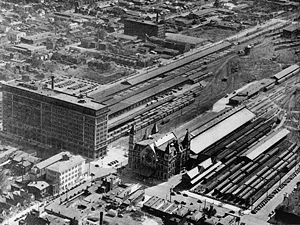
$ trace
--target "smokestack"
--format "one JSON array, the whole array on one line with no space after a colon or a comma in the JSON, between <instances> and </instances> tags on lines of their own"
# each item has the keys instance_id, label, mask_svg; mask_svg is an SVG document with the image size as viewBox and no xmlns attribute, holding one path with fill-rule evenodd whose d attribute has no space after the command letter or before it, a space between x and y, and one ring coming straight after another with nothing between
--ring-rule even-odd
<instances>
[{"instance_id":1,"label":"smokestack","mask_svg":"<svg viewBox=\"0 0 300 225\"><path fill-rule=\"evenodd\" d=\"M103 225L103 212L101 210L100 214L100 218L99 225Z\"/></svg>"},{"instance_id":2,"label":"smokestack","mask_svg":"<svg viewBox=\"0 0 300 225\"><path fill-rule=\"evenodd\" d=\"M156 23L158 23L159 17L159 12L156 12Z\"/></svg>"},{"instance_id":3,"label":"smokestack","mask_svg":"<svg viewBox=\"0 0 300 225\"><path fill-rule=\"evenodd\" d=\"M51 88L53 91L54 87L54 76L51 76Z\"/></svg>"}]
</instances>

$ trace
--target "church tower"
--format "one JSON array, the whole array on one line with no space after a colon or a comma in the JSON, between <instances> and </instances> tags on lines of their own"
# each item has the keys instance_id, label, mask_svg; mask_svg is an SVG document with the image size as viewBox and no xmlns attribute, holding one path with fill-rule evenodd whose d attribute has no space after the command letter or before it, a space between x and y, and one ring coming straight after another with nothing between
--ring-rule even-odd
<instances>
[{"instance_id":1,"label":"church tower","mask_svg":"<svg viewBox=\"0 0 300 225\"><path fill-rule=\"evenodd\" d=\"M191 136L189 131L187 128L185 136L181 143L183 147L184 150L182 154L183 154L182 161L179 163L182 165L186 165L189 160L190 155L191 141Z\"/></svg>"}]
</instances>

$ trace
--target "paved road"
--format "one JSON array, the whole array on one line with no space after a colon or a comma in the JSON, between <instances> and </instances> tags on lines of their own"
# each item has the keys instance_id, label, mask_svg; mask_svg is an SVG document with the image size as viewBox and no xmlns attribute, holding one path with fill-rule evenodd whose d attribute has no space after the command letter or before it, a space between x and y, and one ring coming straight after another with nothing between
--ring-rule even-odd
<instances>
[{"instance_id":1,"label":"paved road","mask_svg":"<svg viewBox=\"0 0 300 225\"><path fill-rule=\"evenodd\" d=\"M264 223L269 219L268 215L283 201L283 197L285 193L291 193L296 186L297 182L299 182L300 178L300 174L298 174L293 180L278 193L256 214L254 215L252 214L246 215L242 218L242 222L244 222L248 225L268 224L270 223ZM295 171L295 169L293 169L283 178L287 177ZM271 190L270 188L270 194L278 185L277 183Z\"/></svg>"}]
</instances>

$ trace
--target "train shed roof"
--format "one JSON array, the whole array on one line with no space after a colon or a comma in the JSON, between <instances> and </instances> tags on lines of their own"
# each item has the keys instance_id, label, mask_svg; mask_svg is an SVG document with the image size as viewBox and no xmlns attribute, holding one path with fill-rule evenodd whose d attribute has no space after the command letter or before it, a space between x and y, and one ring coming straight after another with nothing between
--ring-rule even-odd
<instances>
[{"instance_id":1,"label":"train shed roof","mask_svg":"<svg viewBox=\"0 0 300 225\"><path fill-rule=\"evenodd\" d=\"M242 155L252 160L253 160L266 151L282 139L287 136L290 132L286 129L283 129L273 133L254 146L245 153Z\"/></svg>"},{"instance_id":2,"label":"train shed roof","mask_svg":"<svg viewBox=\"0 0 300 225\"><path fill-rule=\"evenodd\" d=\"M255 114L248 110L249 109L244 108L227 118L221 121L210 128L194 137L191 142L191 150L196 154L198 154L204 150L208 147L220 140L243 125L251 120L255 117Z\"/></svg>"}]
</instances>

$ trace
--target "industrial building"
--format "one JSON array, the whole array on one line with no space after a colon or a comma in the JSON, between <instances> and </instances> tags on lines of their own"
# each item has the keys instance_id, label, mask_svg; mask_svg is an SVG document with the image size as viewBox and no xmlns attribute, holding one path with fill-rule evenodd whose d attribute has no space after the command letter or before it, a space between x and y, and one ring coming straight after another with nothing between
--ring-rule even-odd
<instances>
[{"instance_id":1,"label":"industrial building","mask_svg":"<svg viewBox=\"0 0 300 225\"><path fill-rule=\"evenodd\" d=\"M300 35L300 25L298 22L297 24L293 24L283 29L283 37L288 38L298 38Z\"/></svg>"},{"instance_id":2,"label":"industrial building","mask_svg":"<svg viewBox=\"0 0 300 225\"><path fill-rule=\"evenodd\" d=\"M129 143L129 168L139 175L146 178L152 177L163 180L167 180L174 175L179 173L185 169L187 163L189 158L190 148L190 135L188 131L182 141L178 140L178 139L173 132L163 136L158 133L157 127L155 124L150 135L145 134L142 140L136 142L135 137L135 131L133 126L130 132Z\"/></svg>"},{"instance_id":3,"label":"industrial building","mask_svg":"<svg viewBox=\"0 0 300 225\"><path fill-rule=\"evenodd\" d=\"M134 19L126 18L128 19L124 19L124 34L126 35L137 36L141 38L145 38L147 36L146 35L150 37L153 36L161 38L164 38L165 34L165 25L163 24L159 24L157 21L156 23L151 21L142 20Z\"/></svg>"},{"instance_id":4,"label":"industrial building","mask_svg":"<svg viewBox=\"0 0 300 225\"><path fill-rule=\"evenodd\" d=\"M9 82L3 85L3 132L10 134L15 135L24 139L49 145L60 150L66 150L86 157L91 159L95 159L106 155L107 139L107 115L109 110L105 105L98 103L87 97L80 95L72 95L55 90L54 81L54 77L49 87L46 83L23 82L15 81Z\"/></svg>"}]
</instances>

